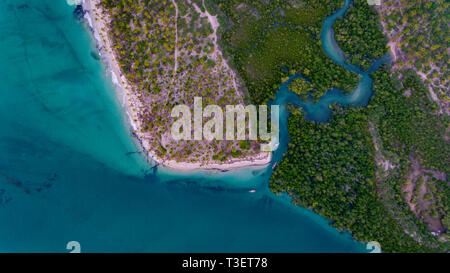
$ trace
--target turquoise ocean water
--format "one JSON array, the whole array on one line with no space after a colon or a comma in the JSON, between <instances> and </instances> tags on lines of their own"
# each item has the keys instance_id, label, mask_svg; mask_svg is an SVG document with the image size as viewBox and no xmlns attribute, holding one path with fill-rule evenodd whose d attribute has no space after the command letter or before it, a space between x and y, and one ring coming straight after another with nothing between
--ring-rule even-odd
<instances>
[{"instance_id":1,"label":"turquoise ocean water","mask_svg":"<svg viewBox=\"0 0 450 273\"><path fill-rule=\"evenodd\" d=\"M139 149L116 98L111 81L100 61L95 58L97 51L91 35L84 24L77 21L73 14L74 7L61 0L5 0L0 3L0 76L2 86L0 93L0 228L0 252L68 252L65 245L70 241L79 241L83 252L354 252L366 252L364 245L330 227L325 219L305 209L293 206L287 196L275 196L267 188L272 169L250 168L225 173L213 172L196 172L181 174L158 168L152 168L139 153ZM281 131L281 147L274 155L274 161L279 161L288 141L287 129ZM285 103L291 96L286 88L281 87L276 102ZM287 113L282 111L282 121L287 118Z\"/></svg>"}]
</instances>

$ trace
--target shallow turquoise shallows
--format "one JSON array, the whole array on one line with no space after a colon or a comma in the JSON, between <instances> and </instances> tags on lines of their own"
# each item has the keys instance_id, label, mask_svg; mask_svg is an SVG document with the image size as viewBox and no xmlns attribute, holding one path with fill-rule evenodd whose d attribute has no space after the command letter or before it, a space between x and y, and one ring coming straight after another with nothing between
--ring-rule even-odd
<instances>
[{"instance_id":1,"label":"shallow turquoise shallows","mask_svg":"<svg viewBox=\"0 0 450 273\"><path fill-rule=\"evenodd\" d=\"M293 206L287 196L275 196L267 188L272 169L248 168L227 173L199 172L184 174L174 173L159 167L151 168L141 155L115 95L111 81L97 57L98 53L86 25L79 22L73 15L74 7L61 0L2 0L0 4L0 121L2 125L0 132L0 252L68 252L65 247L69 241L79 241L82 252L365 252L364 245L330 227L325 219L305 209ZM274 161L279 161L287 146L286 112L282 111L282 133L280 149L274 154Z\"/></svg>"}]
</instances>

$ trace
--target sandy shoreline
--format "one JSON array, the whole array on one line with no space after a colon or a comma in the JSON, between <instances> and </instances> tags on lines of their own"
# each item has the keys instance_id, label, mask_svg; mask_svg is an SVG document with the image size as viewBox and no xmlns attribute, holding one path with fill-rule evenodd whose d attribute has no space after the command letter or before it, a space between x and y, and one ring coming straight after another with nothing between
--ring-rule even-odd
<instances>
[{"instance_id":1,"label":"sandy shoreline","mask_svg":"<svg viewBox=\"0 0 450 273\"><path fill-rule=\"evenodd\" d=\"M174 160L164 160L155 155L151 148L145 140L148 138L148 133L144 133L139 129L143 127L140 123L137 112L142 107L141 102L133 92L126 79L122 74L118 63L113 53L111 43L107 33L106 20L108 19L101 16L101 11L97 6L98 0L83 0L82 5L85 12L85 17L93 32L102 60L106 63L116 90L117 94L121 100L134 134L139 141L147 156L157 163L170 168L182 171L188 171L201 169L210 170L210 169L229 170L252 166L262 166L267 165L271 162L272 154L267 152L261 153L254 157L221 163L182 162L178 162Z\"/></svg>"}]
</instances>

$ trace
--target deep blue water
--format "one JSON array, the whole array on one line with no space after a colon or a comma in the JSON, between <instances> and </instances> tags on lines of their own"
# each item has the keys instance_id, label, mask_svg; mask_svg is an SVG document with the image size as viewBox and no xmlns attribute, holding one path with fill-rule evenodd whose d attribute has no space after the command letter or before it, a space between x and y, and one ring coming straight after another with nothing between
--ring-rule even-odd
<instances>
[{"instance_id":1,"label":"deep blue water","mask_svg":"<svg viewBox=\"0 0 450 273\"><path fill-rule=\"evenodd\" d=\"M249 168L225 173L213 172L196 172L181 174L162 168L151 168L139 152L139 147L132 135L117 99L110 79L96 56L97 52L90 33L73 15L74 7L68 6L64 0L5 0L0 3L0 79L3 84L0 95L0 207L0 252L67 252L66 245L68 241L79 241L83 252L365 252L364 245L330 227L325 219L305 209L291 205L288 196L274 196L268 189L268 180L273 169ZM284 109L285 100L297 100L283 85L274 102L281 104L281 146L274 154L274 162L280 160L288 142L286 123L288 113ZM360 87L362 95L368 101L371 91Z\"/></svg>"}]
</instances>

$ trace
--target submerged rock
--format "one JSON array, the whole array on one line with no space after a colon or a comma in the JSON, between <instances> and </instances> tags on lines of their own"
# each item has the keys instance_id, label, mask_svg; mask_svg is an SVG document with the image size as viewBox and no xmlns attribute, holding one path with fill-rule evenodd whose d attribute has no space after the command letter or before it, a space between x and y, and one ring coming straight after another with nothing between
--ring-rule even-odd
<instances>
[{"instance_id":1,"label":"submerged rock","mask_svg":"<svg viewBox=\"0 0 450 273\"><path fill-rule=\"evenodd\" d=\"M84 20L85 11L84 10L82 6L83 5L77 5L73 12L73 16L79 21L80 21L80 22Z\"/></svg>"},{"instance_id":2,"label":"submerged rock","mask_svg":"<svg viewBox=\"0 0 450 273\"><path fill-rule=\"evenodd\" d=\"M93 51L91 51L90 54L92 58L96 60L100 60L100 58L99 54Z\"/></svg>"}]
</instances>

